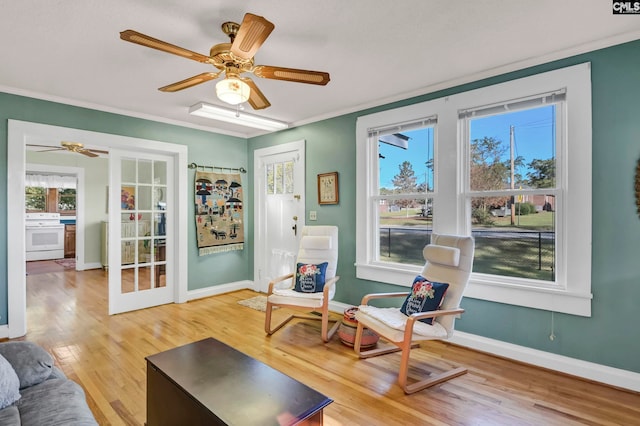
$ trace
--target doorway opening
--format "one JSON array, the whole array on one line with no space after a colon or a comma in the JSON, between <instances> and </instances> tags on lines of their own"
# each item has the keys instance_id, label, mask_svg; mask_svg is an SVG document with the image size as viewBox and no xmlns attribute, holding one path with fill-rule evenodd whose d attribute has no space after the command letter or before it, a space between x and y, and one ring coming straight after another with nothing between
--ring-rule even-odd
<instances>
[{"instance_id":1,"label":"doorway opening","mask_svg":"<svg viewBox=\"0 0 640 426\"><path fill-rule=\"evenodd\" d=\"M132 152L143 152L168 156L172 159L173 180L170 185L177 187L187 187L187 146L117 135L93 132L76 129L12 120L8 121L8 139L7 196L9 201L7 216L8 225L7 240L11 242L11 249L7 253L8 271L8 325L0 327L0 337L14 338L25 335L27 330L26 318L25 225L24 211L25 201L24 179L26 170L25 149L27 144L44 144L55 145L62 141L76 141L110 149L120 149ZM171 301L179 303L187 301L187 226L186 209L175 209L171 225L174 242L172 253L168 254L173 261L172 276L166 278L177 284L172 289ZM173 205L187 205L186 191L176 191L172 199L167 201ZM106 193L102 191L100 204L104 211Z\"/></svg>"}]
</instances>

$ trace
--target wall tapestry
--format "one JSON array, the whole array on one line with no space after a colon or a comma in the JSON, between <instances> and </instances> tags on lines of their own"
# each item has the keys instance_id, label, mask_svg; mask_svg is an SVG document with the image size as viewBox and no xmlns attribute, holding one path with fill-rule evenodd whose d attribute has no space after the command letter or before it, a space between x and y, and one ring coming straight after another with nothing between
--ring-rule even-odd
<instances>
[{"instance_id":1,"label":"wall tapestry","mask_svg":"<svg viewBox=\"0 0 640 426\"><path fill-rule=\"evenodd\" d=\"M195 176L195 211L197 242L200 256L209 254L243 249L244 236L243 217L243 194L240 173L220 173L196 171Z\"/></svg>"}]
</instances>

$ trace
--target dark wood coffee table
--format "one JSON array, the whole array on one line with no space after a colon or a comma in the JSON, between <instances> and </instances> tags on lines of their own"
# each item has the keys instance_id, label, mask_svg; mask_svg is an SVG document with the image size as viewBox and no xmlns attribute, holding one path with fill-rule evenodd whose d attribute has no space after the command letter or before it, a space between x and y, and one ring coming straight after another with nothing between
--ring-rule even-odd
<instances>
[{"instance_id":1,"label":"dark wood coffee table","mask_svg":"<svg viewBox=\"0 0 640 426\"><path fill-rule=\"evenodd\" d=\"M289 425L300 424L323 425L323 410L332 400L288 376L212 338L202 340L147 357L147 426L166 425Z\"/></svg>"}]
</instances>

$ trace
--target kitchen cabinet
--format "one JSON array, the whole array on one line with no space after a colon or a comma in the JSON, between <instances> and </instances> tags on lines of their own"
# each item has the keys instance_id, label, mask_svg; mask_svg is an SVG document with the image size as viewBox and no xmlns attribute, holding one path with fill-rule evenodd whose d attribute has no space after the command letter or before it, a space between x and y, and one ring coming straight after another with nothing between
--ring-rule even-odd
<instances>
[{"instance_id":1,"label":"kitchen cabinet","mask_svg":"<svg viewBox=\"0 0 640 426\"><path fill-rule=\"evenodd\" d=\"M66 224L64 231L64 258L75 258L76 246L76 224Z\"/></svg>"}]
</instances>

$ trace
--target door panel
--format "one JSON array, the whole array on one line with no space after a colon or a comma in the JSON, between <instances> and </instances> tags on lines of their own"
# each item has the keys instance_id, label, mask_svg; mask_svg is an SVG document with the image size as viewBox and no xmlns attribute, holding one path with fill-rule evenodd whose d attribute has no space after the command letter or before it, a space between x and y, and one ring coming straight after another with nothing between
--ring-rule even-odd
<instances>
[{"instance_id":1,"label":"door panel","mask_svg":"<svg viewBox=\"0 0 640 426\"><path fill-rule=\"evenodd\" d=\"M294 271L301 229L305 224L305 203L304 190L305 186L304 141L301 141L255 151L256 175L256 244L254 280L257 282L257 290L267 292L269 280Z\"/></svg>"},{"instance_id":2,"label":"door panel","mask_svg":"<svg viewBox=\"0 0 640 426\"><path fill-rule=\"evenodd\" d=\"M166 254L171 252L171 228L166 227L172 217L172 205L166 201L170 199L173 164L174 158L167 156L115 151L111 151L111 181L118 184L110 186L110 222L118 225L110 227L109 263L110 267L109 284L110 291L109 310L111 314L168 303L173 300L173 284L167 273L172 266Z\"/></svg>"}]
</instances>

